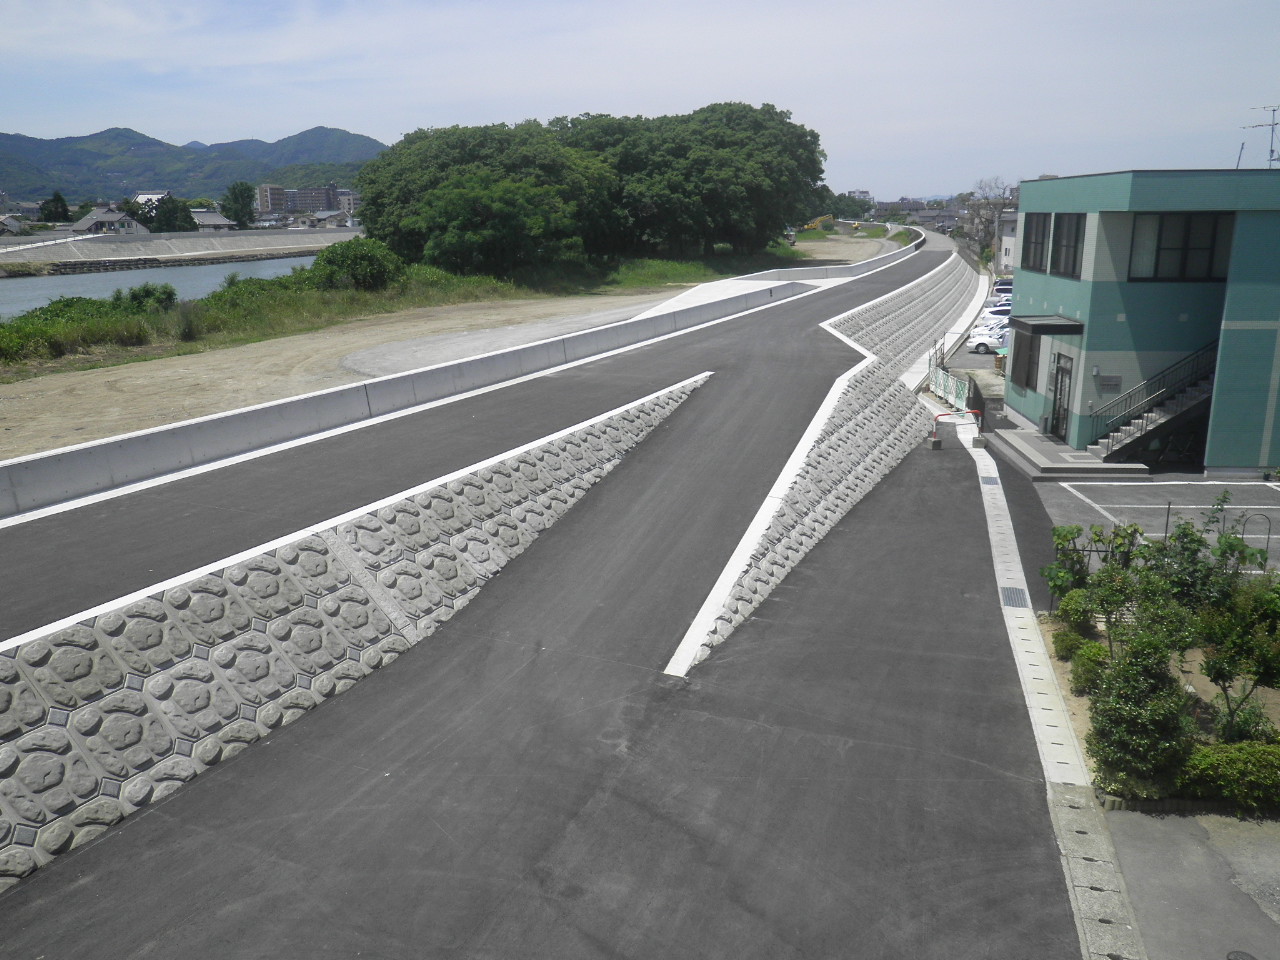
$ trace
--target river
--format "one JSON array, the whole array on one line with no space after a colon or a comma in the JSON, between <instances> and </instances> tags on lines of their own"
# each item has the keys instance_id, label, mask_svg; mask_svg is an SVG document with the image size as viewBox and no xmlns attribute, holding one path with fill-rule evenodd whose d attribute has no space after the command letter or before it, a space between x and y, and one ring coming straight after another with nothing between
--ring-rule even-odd
<instances>
[{"instance_id":1,"label":"river","mask_svg":"<svg viewBox=\"0 0 1280 960\"><path fill-rule=\"evenodd\" d=\"M171 284L180 298L188 300L201 298L220 288L228 274L235 273L244 278L253 277L269 278L288 274L296 266L311 266L315 256L174 267L162 267L112 272L0 279L0 320L8 319L64 296L77 296L99 298L109 297L115 289L127 289L147 282Z\"/></svg>"}]
</instances>

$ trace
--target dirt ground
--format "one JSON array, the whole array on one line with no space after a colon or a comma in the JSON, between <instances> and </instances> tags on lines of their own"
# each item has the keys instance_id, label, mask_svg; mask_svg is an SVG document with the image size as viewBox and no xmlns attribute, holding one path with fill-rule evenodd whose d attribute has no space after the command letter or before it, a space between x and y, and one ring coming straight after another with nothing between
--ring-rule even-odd
<instances>
[{"instance_id":1,"label":"dirt ground","mask_svg":"<svg viewBox=\"0 0 1280 960\"><path fill-rule=\"evenodd\" d=\"M111 367L51 374L16 383L0 384L0 461L360 381L368 377L343 367L344 357L384 344L547 321L634 306L638 312L657 298L677 295L684 288L677 286L667 291L480 303L416 309L356 321L314 332L203 353L129 363ZM880 243L837 236L799 245L812 257L802 264L861 261L879 253Z\"/></svg>"}]
</instances>

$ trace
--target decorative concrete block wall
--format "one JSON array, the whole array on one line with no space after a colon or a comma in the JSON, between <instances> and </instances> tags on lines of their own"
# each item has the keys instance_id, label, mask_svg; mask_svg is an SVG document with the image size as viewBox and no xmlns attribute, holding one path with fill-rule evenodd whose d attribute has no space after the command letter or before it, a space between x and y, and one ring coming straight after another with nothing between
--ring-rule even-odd
<instances>
[{"instance_id":1,"label":"decorative concrete block wall","mask_svg":"<svg viewBox=\"0 0 1280 960\"><path fill-rule=\"evenodd\" d=\"M899 378L950 327L973 298L979 281L978 275L957 256L917 282L831 321L829 325L877 356L841 380L811 433L812 444L803 453L774 513L746 557L736 581L732 583L691 662L699 662L753 612L795 566L857 502L894 468L930 431L931 419L913 391Z\"/></svg>"},{"instance_id":2,"label":"decorative concrete block wall","mask_svg":"<svg viewBox=\"0 0 1280 960\"><path fill-rule=\"evenodd\" d=\"M347 688L428 637L561 516L708 377L704 375L505 458L252 556L0 653L0 890L54 857L101 834L106 828Z\"/></svg>"}]
</instances>

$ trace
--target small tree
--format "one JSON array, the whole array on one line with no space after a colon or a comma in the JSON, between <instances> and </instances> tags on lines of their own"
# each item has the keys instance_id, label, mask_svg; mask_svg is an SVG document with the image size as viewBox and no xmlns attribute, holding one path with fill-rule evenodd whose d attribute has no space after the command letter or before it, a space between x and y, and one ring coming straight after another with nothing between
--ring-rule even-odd
<instances>
[{"instance_id":1,"label":"small tree","mask_svg":"<svg viewBox=\"0 0 1280 960\"><path fill-rule=\"evenodd\" d=\"M245 181L236 181L228 187L220 202L220 212L227 218L235 222L236 226L241 229L249 227L255 219L254 202L256 192L252 184Z\"/></svg>"},{"instance_id":2,"label":"small tree","mask_svg":"<svg viewBox=\"0 0 1280 960\"><path fill-rule=\"evenodd\" d=\"M59 191L54 191L51 197L40 204L39 211L39 218L45 222L68 222L71 218L71 212L65 199Z\"/></svg>"},{"instance_id":3,"label":"small tree","mask_svg":"<svg viewBox=\"0 0 1280 960\"><path fill-rule=\"evenodd\" d=\"M167 194L156 203L154 215L150 228L153 232L192 232L198 230L198 226L189 208L183 200Z\"/></svg>"},{"instance_id":4,"label":"small tree","mask_svg":"<svg viewBox=\"0 0 1280 960\"><path fill-rule=\"evenodd\" d=\"M1198 623L1204 657L1202 668L1205 675L1219 690L1218 702L1224 713L1218 730L1223 741L1232 742L1250 738L1258 726L1250 707L1258 687L1276 688L1280 683L1280 585L1272 574L1243 582L1235 590L1225 606L1205 607L1199 614Z\"/></svg>"}]
</instances>

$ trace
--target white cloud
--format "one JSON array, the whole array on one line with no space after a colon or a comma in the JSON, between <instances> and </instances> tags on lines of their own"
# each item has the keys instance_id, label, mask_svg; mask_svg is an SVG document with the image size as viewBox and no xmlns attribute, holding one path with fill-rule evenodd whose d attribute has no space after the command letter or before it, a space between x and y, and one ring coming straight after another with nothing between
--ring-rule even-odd
<instances>
[{"instance_id":1,"label":"white cloud","mask_svg":"<svg viewBox=\"0 0 1280 960\"><path fill-rule=\"evenodd\" d=\"M1142 166L1232 165L1242 139L1265 161L1241 126L1268 118L1249 108L1277 101L1280 89L1270 77L1279 10L1273 0L1223 0L1212 7L1198 0L987 0L963 5L947 0L814 0L798 8L757 0L639 0L625 5L553 0L532 4L510 0L187 0L4 0L6 46L49 58L35 70L29 59L0 66L0 84L23 95L9 98L3 121L8 131L52 138L126 125L169 142L275 139L324 123L392 142L417 127L518 121L589 112L651 115L681 113L721 100L773 103L820 133L828 158L828 181L836 190L863 188L887 195L961 191L983 176L1018 177Z\"/></svg>"}]
</instances>

